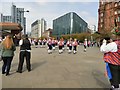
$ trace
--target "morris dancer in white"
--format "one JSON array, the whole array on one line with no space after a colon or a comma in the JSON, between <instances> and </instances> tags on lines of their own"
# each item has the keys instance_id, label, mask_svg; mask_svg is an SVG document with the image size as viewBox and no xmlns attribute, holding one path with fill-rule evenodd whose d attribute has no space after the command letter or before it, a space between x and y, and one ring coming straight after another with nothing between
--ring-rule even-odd
<instances>
[{"instance_id":1,"label":"morris dancer in white","mask_svg":"<svg viewBox=\"0 0 120 90\"><path fill-rule=\"evenodd\" d=\"M42 46L42 41L41 37L38 41L40 46L41 48Z\"/></svg>"},{"instance_id":2,"label":"morris dancer in white","mask_svg":"<svg viewBox=\"0 0 120 90\"><path fill-rule=\"evenodd\" d=\"M63 53L63 49L62 49L64 44L62 39L60 39L59 43L58 41L59 49L59 54Z\"/></svg>"},{"instance_id":3,"label":"morris dancer in white","mask_svg":"<svg viewBox=\"0 0 120 90\"><path fill-rule=\"evenodd\" d=\"M69 49L68 53L70 54L72 51L72 42L73 44L72 38L70 38L69 45Z\"/></svg>"},{"instance_id":4,"label":"morris dancer in white","mask_svg":"<svg viewBox=\"0 0 120 90\"><path fill-rule=\"evenodd\" d=\"M43 40L43 47L47 46L46 45L46 41L47 42L45 38Z\"/></svg>"},{"instance_id":5,"label":"morris dancer in white","mask_svg":"<svg viewBox=\"0 0 120 90\"><path fill-rule=\"evenodd\" d=\"M67 50L69 50L69 44L70 40L68 39L66 46L67 44Z\"/></svg>"},{"instance_id":6,"label":"morris dancer in white","mask_svg":"<svg viewBox=\"0 0 120 90\"><path fill-rule=\"evenodd\" d=\"M55 38L52 39L52 45L54 51L55 49Z\"/></svg>"},{"instance_id":7,"label":"morris dancer in white","mask_svg":"<svg viewBox=\"0 0 120 90\"><path fill-rule=\"evenodd\" d=\"M52 54L52 41L50 37L47 42L48 48L48 54Z\"/></svg>"},{"instance_id":8,"label":"morris dancer in white","mask_svg":"<svg viewBox=\"0 0 120 90\"><path fill-rule=\"evenodd\" d=\"M77 52L77 48L78 44L77 39L74 39L73 46L73 53L76 54Z\"/></svg>"},{"instance_id":9,"label":"morris dancer in white","mask_svg":"<svg viewBox=\"0 0 120 90\"><path fill-rule=\"evenodd\" d=\"M87 45L88 43L87 44L87 39L85 39L84 44L84 52L86 52Z\"/></svg>"}]
</instances>

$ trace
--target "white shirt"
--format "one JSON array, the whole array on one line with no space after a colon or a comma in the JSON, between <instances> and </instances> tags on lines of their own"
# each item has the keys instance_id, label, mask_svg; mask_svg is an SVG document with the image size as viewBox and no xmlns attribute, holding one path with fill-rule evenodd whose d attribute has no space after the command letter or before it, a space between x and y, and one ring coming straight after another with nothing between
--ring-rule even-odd
<instances>
[{"instance_id":1,"label":"white shirt","mask_svg":"<svg viewBox=\"0 0 120 90\"><path fill-rule=\"evenodd\" d=\"M21 39L19 42L20 47L23 43L23 40Z\"/></svg>"},{"instance_id":2,"label":"white shirt","mask_svg":"<svg viewBox=\"0 0 120 90\"><path fill-rule=\"evenodd\" d=\"M23 43L23 40L21 39L19 42L20 47ZM32 50L25 50L29 52ZM19 50L22 51L26 51L24 50Z\"/></svg>"},{"instance_id":3,"label":"white shirt","mask_svg":"<svg viewBox=\"0 0 120 90\"><path fill-rule=\"evenodd\" d=\"M118 48L117 49L117 44L114 42L112 42L108 44L104 43L101 45L100 50L100 51L105 53L110 52L117 52Z\"/></svg>"},{"instance_id":4,"label":"white shirt","mask_svg":"<svg viewBox=\"0 0 120 90\"><path fill-rule=\"evenodd\" d=\"M19 42L20 47L23 43L23 39L22 38ZM28 39L30 42L31 44L31 41L32 40Z\"/></svg>"}]
</instances>

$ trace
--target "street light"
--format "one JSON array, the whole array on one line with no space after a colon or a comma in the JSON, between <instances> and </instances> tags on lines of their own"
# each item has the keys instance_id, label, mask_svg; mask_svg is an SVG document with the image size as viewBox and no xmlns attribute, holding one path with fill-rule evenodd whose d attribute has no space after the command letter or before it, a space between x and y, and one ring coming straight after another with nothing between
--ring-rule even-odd
<instances>
[{"instance_id":1,"label":"street light","mask_svg":"<svg viewBox=\"0 0 120 90\"><path fill-rule=\"evenodd\" d=\"M20 15L20 20L19 18L20 24L22 24L21 19L21 15L23 12L23 21L24 19L24 12L29 12L29 10L25 10L27 11L19 11ZM23 24L24 30L24 34L26 34L26 27L25 26L26 22L24 23Z\"/></svg>"}]
</instances>

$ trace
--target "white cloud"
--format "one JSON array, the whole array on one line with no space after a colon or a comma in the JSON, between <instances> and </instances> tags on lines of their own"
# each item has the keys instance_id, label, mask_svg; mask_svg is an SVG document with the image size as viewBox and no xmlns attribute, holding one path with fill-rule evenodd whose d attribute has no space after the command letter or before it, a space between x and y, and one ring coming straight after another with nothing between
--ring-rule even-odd
<instances>
[{"instance_id":1,"label":"white cloud","mask_svg":"<svg viewBox=\"0 0 120 90\"><path fill-rule=\"evenodd\" d=\"M94 17L88 17L87 20L89 23L89 25L96 25L97 21L98 20Z\"/></svg>"},{"instance_id":2,"label":"white cloud","mask_svg":"<svg viewBox=\"0 0 120 90\"><path fill-rule=\"evenodd\" d=\"M81 10L80 15L85 16L91 15L86 11L82 11Z\"/></svg>"},{"instance_id":3,"label":"white cloud","mask_svg":"<svg viewBox=\"0 0 120 90\"><path fill-rule=\"evenodd\" d=\"M79 14L79 16L85 20L88 24L88 27L92 27L92 30L94 25L97 27L98 26L98 22L96 17L95 17L89 12L85 11L81 11Z\"/></svg>"}]
</instances>

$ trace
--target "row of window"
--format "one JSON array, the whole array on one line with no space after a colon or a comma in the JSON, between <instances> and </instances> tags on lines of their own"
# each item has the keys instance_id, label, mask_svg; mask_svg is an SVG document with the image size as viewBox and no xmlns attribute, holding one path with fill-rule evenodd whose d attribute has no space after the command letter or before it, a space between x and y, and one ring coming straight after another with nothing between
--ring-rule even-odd
<instances>
[{"instance_id":1,"label":"row of window","mask_svg":"<svg viewBox=\"0 0 120 90\"><path fill-rule=\"evenodd\" d=\"M117 10L115 11L114 12L115 15L120 14L120 10ZM105 15L102 13L101 12L100 17L103 17Z\"/></svg>"},{"instance_id":2,"label":"row of window","mask_svg":"<svg viewBox=\"0 0 120 90\"><path fill-rule=\"evenodd\" d=\"M117 19L116 17L116 22L120 22L120 15Z\"/></svg>"},{"instance_id":3,"label":"row of window","mask_svg":"<svg viewBox=\"0 0 120 90\"><path fill-rule=\"evenodd\" d=\"M120 6L120 0L119 2L115 2L115 0L112 0L116 3L114 5L115 7ZM106 3L107 1L103 0L101 0L101 3L102 5ZM109 2L109 0L108 1Z\"/></svg>"},{"instance_id":4,"label":"row of window","mask_svg":"<svg viewBox=\"0 0 120 90\"><path fill-rule=\"evenodd\" d=\"M120 10L116 10L114 13L116 16L116 14L120 14Z\"/></svg>"},{"instance_id":5,"label":"row of window","mask_svg":"<svg viewBox=\"0 0 120 90\"><path fill-rule=\"evenodd\" d=\"M115 7L120 6L120 0L118 3L117 1L114 5Z\"/></svg>"},{"instance_id":6,"label":"row of window","mask_svg":"<svg viewBox=\"0 0 120 90\"><path fill-rule=\"evenodd\" d=\"M120 16L116 18L116 22L120 22ZM103 24L101 24L100 26L102 29L103 25ZM103 19L101 19L101 22L103 22Z\"/></svg>"}]
</instances>

